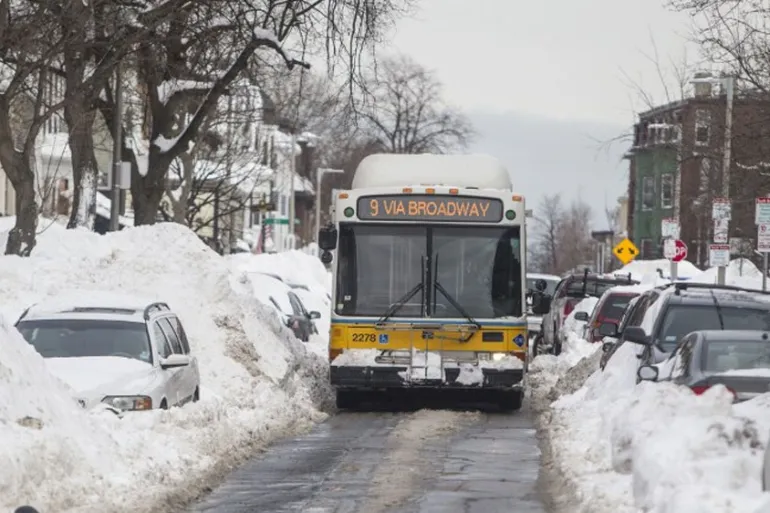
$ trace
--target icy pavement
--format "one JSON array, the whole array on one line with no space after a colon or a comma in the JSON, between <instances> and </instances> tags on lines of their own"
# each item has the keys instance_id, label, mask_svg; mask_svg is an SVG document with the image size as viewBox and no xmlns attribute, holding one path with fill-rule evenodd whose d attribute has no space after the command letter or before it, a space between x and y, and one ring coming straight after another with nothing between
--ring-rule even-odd
<instances>
[{"instance_id":1,"label":"icy pavement","mask_svg":"<svg viewBox=\"0 0 770 513\"><path fill-rule=\"evenodd\" d=\"M236 472L210 496L192 510L196 513L441 513L456 512L481 513L546 513L538 492L539 452L531 414L525 411L512 415L504 415L428 410L422 410L412 414L370 413L345 413L333 417L310 434L282 442L270 448L264 456L254 460Z\"/></svg>"}]
</instances>

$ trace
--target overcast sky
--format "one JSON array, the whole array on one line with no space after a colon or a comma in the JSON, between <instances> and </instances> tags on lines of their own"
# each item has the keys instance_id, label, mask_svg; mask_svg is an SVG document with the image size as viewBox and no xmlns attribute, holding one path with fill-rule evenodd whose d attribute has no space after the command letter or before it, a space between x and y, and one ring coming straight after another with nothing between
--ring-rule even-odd
<instances>
[{"instance_id":1,"label":"overcast sky","mask_svg":"<svg viewBox=\"0 0 770 513\"><path fill-rule=\"evenodd\" d=\"M624 132L634 121L634 112L645 109L629 80L649 90L658 102L666 99L651 58L657 48L664 67L670 71L673 62L697 62L697 51L684 49L690 26L687 16L666 10L663 0L553 0L534 2L503 0L421 0L417 15L400 22L393 35L393 51L408 53L420 63L435 70L444 85L446 99L469 114L480 134L471 150L492 153L506 162L521 192L529 196L530 206L536 206L539 197L548 192L560 192L567 198L580 196L595 205L595 222L604 229L604 207L626 191L628 163L620 159L627 145L618 143L608 151L600 151L598 142Z\"/></svg>"}]
</instances>

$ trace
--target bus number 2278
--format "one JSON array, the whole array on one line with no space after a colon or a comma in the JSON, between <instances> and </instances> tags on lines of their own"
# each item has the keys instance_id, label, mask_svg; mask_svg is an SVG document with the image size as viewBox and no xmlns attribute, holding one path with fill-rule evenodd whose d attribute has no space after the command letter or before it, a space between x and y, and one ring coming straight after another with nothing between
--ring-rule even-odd
<instances>
[{"instance_id":1,"label":"bus number 2278","mask_svg":"<svg viewBox=\"0 0 770 513\"><path fill-rule=\"evenodd\" d=\"M352 341L355 342L374 343L376 340L376 334L372 333L352 333Z\"/></svg>"}]
</instances>

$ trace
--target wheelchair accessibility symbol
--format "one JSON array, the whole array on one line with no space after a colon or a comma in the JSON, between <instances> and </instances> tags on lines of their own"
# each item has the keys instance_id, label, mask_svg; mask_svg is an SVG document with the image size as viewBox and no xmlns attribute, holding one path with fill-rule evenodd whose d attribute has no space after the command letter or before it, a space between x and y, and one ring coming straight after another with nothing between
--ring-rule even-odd
<instances>
[{"instance_id":1,"label":"wheelchair accessibility symbol","mask_svg":"<svg viewBox=\"0 0 770 513\"><path fill-rule=\"evenodd\" d=\"M387 344L388 342L388 338L389 338L387 334L380 334L378 339L380 344Z\"/></svg>"}]
</instances>

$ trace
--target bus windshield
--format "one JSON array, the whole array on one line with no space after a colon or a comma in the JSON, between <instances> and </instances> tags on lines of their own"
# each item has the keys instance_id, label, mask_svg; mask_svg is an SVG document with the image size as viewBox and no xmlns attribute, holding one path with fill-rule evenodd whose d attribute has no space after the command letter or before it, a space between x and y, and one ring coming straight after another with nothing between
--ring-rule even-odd
<instances>
[{"instance_id":1,"label":"bus windshield","mask_svg":"<svg viewBox=\"0 0 770 513\"><path fill-rule=\"evenodd\" d=\"M355 316L383 316L392 305L405 297L421 283L421 289L395 311L390 317L478 318L483 319L522 315L522 273L520 243L520 226L430 226L350 223L341 225L337 259L337 295L334 308L337 314Z\"/></svg>"}]
</instances>

